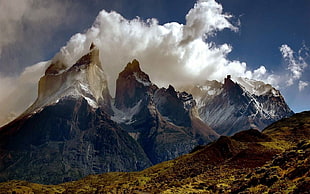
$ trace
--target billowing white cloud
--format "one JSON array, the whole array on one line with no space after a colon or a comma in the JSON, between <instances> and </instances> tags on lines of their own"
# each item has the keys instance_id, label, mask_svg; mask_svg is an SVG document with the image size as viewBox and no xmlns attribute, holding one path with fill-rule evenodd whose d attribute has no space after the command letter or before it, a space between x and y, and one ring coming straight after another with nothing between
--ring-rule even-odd
<instances>
[{"instance_id":1,"label":"billowing white cloud","mask_svg":"<svg viewBox=\"0 0 310 194\"><path fill-rule=\"evenodd\" d=\"M230 28L232 30L236 31L239 29L233 25L227 20L233 16L223 13L222 5L219 4L213 0L199 0L195 5L193 9L190 10L186 16L186 24L183 29L183 39L181 43L186 43L203 37L207 40L208 35L213 35L217 31L222 30L226 28Z\"/></svg>"},{"instance_id":2,"label":"billowing white cloud","mask_svg":"<svg viewBox=\"0 0 310 194\"><path fill-rule=\"evenodd\" d=\"M227 73L240 76L246 73L246 64L235 61L232 62L226 59L227 54L232 50L231 46L227 44L217 45L207 40L208 36L217 34L215 33L226 28L236 31L237 27L233 26L229 21L230 15L223 13L222 6L213 0L199 0L186 16L186 24L180 24L175 22L159 25L157 19L150 19L143 21L138 18L131 20L126 19L116 12L107 12L104 10L100 12L91 28L84 33L79 33L73 36L53 59L53 61L60 60L69 67L75 63L83 54L87 53L92 41L100 48L100 57L108 78L110 90L112 95L114 94L115 82L118 74L124 67L127 63L135 58L139 60L141 64L141 68L150 75L151 79L160 86L164 86L170 83L175 85L186 83L191 83L197 80L214 79L221 80L225 77ZM14 20L12 28L16 28L18 21L21 17L25 17L29 5L25 2L25 8L19 13L23 13ZM14 88L19 88L18 80L21 78L14 78ZM42 75L42 71L38 73L35 77L38 82L38 77ZM20 96L29 95L20 90ZM29 13L27 17L33 18Z\"/></svg>"},{"instance_id":3,"label":"billowing white cloud","mask_svg":"<svg viewBox=\"0 0 310 194\"><path fill-rule=\"evenodd\" d=\"M80 57L88 52L90 44L94 42L100 50L100 57L104 70L108 77L109 88L112 96L114 95L115 83L119 72L121 72L126 64L134 59L140 61L142 70L149 74L152 81L160 86L166 86L171 83L176 86L198 82L205 80L215 80L222 81L225 76L229 73L233 77L244 77L261 80L274 85L278 86L281 81L280 77L271 73L263 66L255 70L248 69L246 62L234 61L229 60L227 56L233 49L231 45L227 44L217 45L207 39L211 36L215 36L217 32L226 29L237 31L237 27L231 24L230 20L231 16L223 12L222 6L214 0L199 0L186 16L186 23L184 24L173 22L160 25L156 19L149 19L145 21L138 18L130 20L126 19L116 12L107 12L103 10L100 12L91 28L84 33L79 33L71 37L66 46L62 47L52 60L54 61L60 60L68 67L72 66ZM10 93L17 99L26 96L28 97L18 104L13 104L18 102L0 95L0 104L7 100L12 102L8 103L7 108L0 110L0 114L6 115L13 110L18 114L21 113L21 107L25 109L28 105L34 101L36 95L37 82L43 74L46 67L49 63L46 62L28 69L18 78L0 78L9 82L14 82L13 86ZM290 51L285 52L286 57L290 57ZM299 71L299 69L295 70L294 67L290 67L292 72ZM0 91L2 95L4 91Z\"/></svg>"},{"instance_id":4,"label":"billowing white cloud","mask_svg":"<svg viewBox=\"0 0 310 194\"><path fill-rule=\"evenodd\" d=\"M299 54L298 56L294 56L294 51L287 45L285 44L280 47L280 48L283 58L288 65L287 69L290 71L290 75L286 83L287 83L287 86L289 86L293 85L295 81L300 79L302 76L302 72L303 74L304 70L308 65L305 60L300 54L301 50L299 50Z\"/></svg>"},{"instance_id":5,"label":"billowing white cloud","mask_svg":"<svg viewBox=\"0 0 310 194\"><path fill-rule=\"evenodd\" d=\"M299 81L298 87L300 92L301 91L305 89L304 88L308 86L310 84L307 82L303 81Z\"/></svg>"},{"instance_id":6,"label":"billowing white cloud","mask_svg":"<svg viewBox=\"0 0 310 194\"><path fill-rule=\"evenodd\" d=\"M209 79L214 79L222 81L226 74L230 74L233 76L251 76L253 73L247 69L246 63L235 61L231 61L227 59L227 54L231 52L232 48L229 44L216 45L212 42L208 41L208 37L225 28L229 29L233 31L238 31L237 27L232 25L229 20L231 16L224 13L222 6L213 0L199 0L186 16L186 24L180 24L175 22L159 25L157 19L150 19L144 22L138 18L131 20L126 19L116 12L111 12L101 11L97 17L92 27L85 34L77 34L70 39L65 47L55 56L54 61L59 60L64 61L69 68L76 60L88 51L89 46L93 41L99 48L101 53L100 57L105 70L109 78L109 84L112 95L114 94L115 82L118 74L128 62L135 58L141 63L141 67L145 72L149 74L152 81L161 86L172 84L176 85Z\"/></svg>"}]
</instances>

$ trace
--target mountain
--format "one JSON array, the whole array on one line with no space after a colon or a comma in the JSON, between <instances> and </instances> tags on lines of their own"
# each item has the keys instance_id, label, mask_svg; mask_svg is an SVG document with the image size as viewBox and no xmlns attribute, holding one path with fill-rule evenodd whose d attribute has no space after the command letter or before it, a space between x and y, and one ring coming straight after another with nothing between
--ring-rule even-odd
<instances>
[{"instance_id":1,"label":"mountain","mask_svg":"<svg viewBox=\"0 0 310 194\"><path fill-rule=\"evenodd\" d=\"M38 97L34 103L17 119L0 129L0 181L15 179L22 179L39 183L54 184L77 179L92 174L115 171L135 171L144 169L154 164L175 158L190 151L199 144L205 144L216 139L220 136L208 126L199 118L193 97L185 92L177 92L171 85L167 88L159 88L149 80L149 76L140 69L139 61L135 60L127 65L119 75L116 85L116 94L115 99L111 98L107 85L107 80L99 59L99 50L92 44L89 52L83 56L71 67L67 67L60 61L53 61L39 82Z\"/></svg>"},{"instance_id":2,"label":"mountain","mask_svg":"<svg viewBox=\"0 0 310 194\"><path fill-rule=\"evenodd\" d=\"M20 179L39 183L54 184L81 178L88 175L114 171L135 171L142 170L152 165L175 158L188 153L196 147L207 144L219 138L221 134L230 134L251 128L261 129L268 124L282 118L292 114L280 93L269 85L249 80L242 80L238 83L234 82L228 76L223 84L215 81L207 82L202 86L191 87L188 92L180 92L170 85L166 88L160 88L150 81L149 76L141 70L139 62L135 60L127 64L123 71L119 73L116 83L116 92L114 100L110 95L107 80L99 58L99 51L93 43L89 51L70 67L66 66L60 61L52 61L51 65L46 69L45 74L39 81L38 98L24 113L12 122L0 129L0 181L15 179ZM213 148L212 156L215 163L221 162L246 148L247 155L256 154L255 149L261 147L256 145L241 143L233 138L221 137L217 142L218 148ZM265 138L252 130L249 139ZM266 152L265 160L273 155L274 151Z\"/></svg>"},{"instance_id":3,"label":"mountain","mask_svg":"<svg viewBox=\"0 0 310 194\"><path fill-rule=\"evenodd\" d=\"M196 107L196 103L191 94L184 92L177 92L171 84L168 88L159 88L151 82L148 75L142 71L137 60L134 60L130 63L128 63L124 70L120 73L116 83L116 91L114 109L115 114L112 119L117 122L133 137L138 141L150 159L155 164L164 161L172 159L183 154L187 153L192 149L199 144L204 144L212 141L218 138L218 134L215 132L199 118Z\"/></svg>"},{"instance_id":4,"label":"mountain","mask_svg":"<svg viewBox=\"0 0 310 194\"><path fill-rule=\"evenodd\" d=\"M92 175L78 181L70 182L59 185L42 185L31 183L24 181L12 181L4 183L0 183L0 193L14 192L17 193L51 191L61 193L76 193L80 192L89 193L105 193L109 192L116 193L294 193L305 193L309 192L310 170L309 166L310 156L310 111L296 114L288 118L282 119L269 126L260 133L258 130L252 129L240 132L230 137L222 136L216 141L205 146L198 147L192 153L184 155L173 160L161 163L139 172L121 173L107 173L100 175Z\"/></svg>"},{"instance_id":5,"label":"mountain","mask_svg":"<svg viewBox=\"0 0 310 194\"><path fill-rule=\"evenodd\" d=\"M218 134L225 135L232 135L240 131L252 128L261 130L270 124L278 120L292 115L293 111L289 108L280 92L271 86L260 81L251 80L246 78L238 78L236 82L232 81L230 76L226 77L223 84L216 81L207 81L202 84L194 85L196 86L183 87L182 89L192 94L197 102L198 111L199 115L205 123L208 123L210 127L214 129Z\"/></svg>"},{"instance_id":6,"label":"mountain","mask_svg":"<svg viewBox=\"0 0 310 194\"><path fill-rule=\"evenodd\" d=\"M27 110L25 111L23 115L26 115L35 111L47 105L54 104L60 99L67 96L76 97L82 97L94 108L102 107L109 112L111 111L111 98L108 87L107 80L102 67L99 57L99 49L92 43L89 53L80 58L75 64L68 68L60 61L54 61L47 69L44 76L39 81L38 97L34 104Z\"/></svg>"},{"instance_id":7,"label":"mountain","mask_svg":"<svg viewBox=\"0 0 310 194\"><path fill-rule=\"evenodd\" d=\"M17 119L0 129L0 181L19 179L49 184L54 184L81 178L87 175L113 171L132 171L141 170L152 165L150 161L139 144L114 122L111 118L111 99L107 86L107 82L100 64L98 50L93 44L89 52L68 69L64 69L60 62L51 65L40 80L38 97L34 104Z\"/></svg>"}]
</instances>

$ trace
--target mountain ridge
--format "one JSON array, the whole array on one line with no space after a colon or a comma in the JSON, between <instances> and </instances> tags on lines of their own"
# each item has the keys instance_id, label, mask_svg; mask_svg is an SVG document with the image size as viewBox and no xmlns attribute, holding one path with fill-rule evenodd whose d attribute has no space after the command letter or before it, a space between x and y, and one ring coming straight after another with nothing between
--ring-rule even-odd
<instances>
[{"instance_id":1,"label":"mountain ridge","mask_svg":"<svg viewBox=\"0 0 310 194\"><path fill-rule=\"evenodd\" d=\"M0 129L0 180L21 179L42 183L53 184L80 178L86 175L112 171L130 171L141 170L154 164L177 157L188 152L200 143L206 143L215 139L219 136L204 123L197 120L196 115L192 114L192 108L195 104L190 94L177 92L171 85L168 89L158 87L149 80L149 76L141 70L138 61L134 60L125 67L117 82L118 88L114 106L107 86L107 82L99 58L99 50L92 44L89 52L80 58L72 67L64 69L60 62L51 64L39 82L38 97L34 104L15 120ZM122 120L115 119L118 112L136 109L131 116L129 122L122 123ZM191 119L195 119L194 130L191 123ZM49 180L49 174L55 174L53 178ZM178 108L178 113L174 112L174 107ZM121 108L116 112L116 107ZM46 163L51 165L46 168ZM168 108L169 103L173 105ZM106 133L105 137L102 133Z\"/></svg>"},{"instance_id":2,"label":"mountain ridge","mask_svg":"<svg viewBox=\"0 0 310 194\"><path fill-rule=\"evenodd\" d=\"M233 139L221 137L205 119L216 117L220 120L228 120L226 116L238 119L239 112L228 108L245 108L252 96L245 94L244 89L228 77L225 80L224 85L213 81L215 91L208 90L206 94L212 97L208 106L201 106L201 101L196 102L192 93L177 91L171 84L166 88L160 88L153 83L148 75L140 67L139 62L135 59L127 64L119 75L116 82L116 94L114 100L110 95L106 77L99 58L99 49L92 43L89 52L76 61L71 67L64 67L60 61L53 62L46 70L45 74L39 81L38 97L34 104L15 120L0 129L0 177L2 181L18 178L42 183L53 184L70 180L75 180L86 175L112 171L132 171L141 170L152 165L175 158L188 153L197 146L205 145L219 138L227 152L221 154L221 148L214 149L220 154L218 162L222 161L221 156L226 154L233 155L239 152L230 152L232 147L246 145ZM215 115L202 115L203 111L207 111L211 107L218 111ZM225 130L231 131L230 124L224 123L218 131ZM248 120L244 121L241 116L241 124L247 124ZM49 179L50 174L57 174L53 179ZM254 111L255 106L250 108L251 115ZM46 167L46 163L52 164L51 167ZM267 100L274 98L267 95Z\"/></svg>"},{"instance_id":3,"label":"mountain ridge","mask_svg":"<svg viewBox=\"0 0 310 194\"><path fill-rule=\"evenodd\" d=\"M205 81L204 83L193 86L185 87L181 87L181 89L193 94L194 97L197 102L199 114L203 121L207 123L218 133L222 135L232 135L237 132L251 128L255 128L261 130L273 122L285 117L291 116L293 112L286 103L280 92L271 86L260 81L249 80L242 78L237 78L237 83L232 80L229 74L224 80L223 84L214 80L215 81Z\"/></svg>"}]
</instances>

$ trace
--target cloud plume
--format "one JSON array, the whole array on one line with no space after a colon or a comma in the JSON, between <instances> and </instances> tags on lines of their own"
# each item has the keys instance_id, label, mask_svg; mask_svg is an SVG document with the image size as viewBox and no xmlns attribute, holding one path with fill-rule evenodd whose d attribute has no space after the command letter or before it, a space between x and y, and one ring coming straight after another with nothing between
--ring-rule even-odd
<instances>
[{"instance_id":1,"label":"cloud plume","mask_svg":"<svg viewBox=\"0 0 310 194\"><path fill-rule=\"evenodd\" d=\"M157 19L150 19L143 21L138 18L131 20L126 19L116 12L107 12L104 10L100 12L91 28L85 34L77 34L70 39L65 47L55 56L54 61L61 60L69 67L80 57L88 51L89 45L93 42L99 47L101 54L101 60L105 70L109 78L109 85L113 95L116 79L118 74L128 62L135 58L140 61L143 70L149 74L153 82L161 86L165 86L170 83L175 85L186 84L208 79L215 79L221 81L227 75L253 77L253 72L248 70L246 63L237 61L231 61L227 59L227 55L231 52L232 48L229 44L216 45L215 43L208 41L208 36L214 36L219 31L226 29L236 31L239 29L230 22L232 16L223 12L222 6L213 0L199 0L189 12L186 16L186 24L181 24L174 22L159 25Z\"/></svg>"},{"instance_id":2,"label":"cloud plume","mask_svg":"<svg viewBox=\"0 0 310 194\"><path fill-rule=\"evenodd\" d=\"M228 21L232 16L228 14L223 13L223 9L221 5L214 1L210 0L205 1L201 0L195 4L194 8L190 10L186 16L186 24L183 29L183 40L180 42L185 44L196 39L203 37L207 39L209 35L214 35L215 31L220 31L226 28L236 31L239 29L233 25Z\"/></svg>"},{"instance_id":3,"label":"cloud plume","mask_svg":"<svg viewBox=\"0 0 310 194\"><path fill-rule=\"evenodd\" d=\"M232 16L223 12L222 6L214 0L199 0L189 12L186 16L186 23L182 24L174 22L168 23L162 25L155 19L142 20L138 18L128 20L115 11L109 12L102 10L97 17L91 28L82 33L75 34L59 52L53 57L52 61L61 61L69 68L82 56L88 52L90 44L94 42L100 50L100 57L104 70L108 77L109 88L112 96L114 95L116 78L128 62L136 59L140 62L142 70L149 74L152 81L160 86L166 86L170 84L177 86L187 84L191 84L205 80L215 80L222 81L225 76L229 73L233 77L244 77L261 80L279 87L281 80L281 76L270 73L264 66L254 69L249 69L246 63L235 60L229 60L227 56L233 49L228 43L217 45L213 42L209 40L209 36L215 36L220 31L226 29L233 31L238 31L238 26L234 26L231 21ZM32 103L37 95L37 82L50 62L42 62L26 69L19 77L12 78L0 75L0 82L10 84L10 88L0 86L0 103L2 104L7 101L6 106L0 108L0 115L8 115L19 114L28 106ZM290 62L288 68L291 73L293 81L299 80L305 66L300 58L296 59L287 45L281 47L282 56ZM12 38L9 42L0 42L0 48L4 45L14 41ZM300 88L302 89L308 85L300 81ZM0 125L6 119L0 117ZM4 36L10 32L5 32Z\"/></svg>"}]
</instances>

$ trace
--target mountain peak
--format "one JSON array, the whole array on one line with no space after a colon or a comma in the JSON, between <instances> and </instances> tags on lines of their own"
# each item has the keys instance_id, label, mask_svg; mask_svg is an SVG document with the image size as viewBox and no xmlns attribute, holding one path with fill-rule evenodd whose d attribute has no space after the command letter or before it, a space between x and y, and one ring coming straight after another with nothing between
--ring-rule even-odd
<instances>
[{"instance_id":1,"label":"mountain peak","mask_svg":"<svg viewBox=\"0 0 310 194\"><path fill-rule=\"evenodd\" d=\"M137 102L141 100L142 96L144 96L145 92L148 91L152 84L150 80L148 75L141 70L139 63L135 58L133 61L128 63L123 71L120 73L116 83L117 88L116 86L115 103L116 107L120 109L133 107Z\"/></svg>"},{"instance_id":2,"label":"mountain peak","mask_svg":"<svg viewBox=\"0 0 310 194\"><path fill-rule=\"evenodd\" d=\"M227 89L233 88L235 84L231 79L231 75L227 75L227 76L224 80L224 88Z\"/></svg>"},{"instance_id":3,"label":"mountain peak","mask_svg":"<svg viewBox=\"0 0 310 194\"><path fill-rule=\"evenodd\" d=\"M100 106L110 109L110 95L108 90L107 81L103 70L101 64L99 56L99 49L92 43L90 47L90 51L79 59L74 65L67 69L62 67L60 62L54 63L46 70L46 74L41 78L39 82L38 93L38 97L36 101L25 113L32 112L41 107L52 104L57 103L61 99L68 96L76 98L83 97L92 107L96 108Z\"/></svg>"},{"instance_id":4,"label":"mountain peak","mask_svg":"<svg viewBox=\"0 0 310 194\"><path fill-rule=\"evenodd\" d=\"M93 48L97 48L95 44L92 42L90 46L90 50L95 49Z\"/></svg>"},{"instance_id":5,"label":"mountain peak","mask_svg":"<svg viewBox=\"0 0 310 194\"><path fill-rule=\"evenodd\" d=\"M80 66L84 67L86 67L81 65L85 64L90 64L92 61L95 65L96 63L101 69L101 66L99 58L99 50L95 44L93 43L91 43L89 51L89 53L88 53L81 58L70 68L69 69L73 68L73 66L76 68ZM68 70L68 66L67 66L60 60L56 60L58 61L53 61L50 66L46 69L45 74L46 75L55 75L60 74L67 70Z\"/></svg>"},{"instance_id":6,"label":"mountain peak","mask_svg":"<svg viewBox=\"0 0 310 194\"><path fill-rule=\"evenodd\" d=\"M141 72L140 65L138 60L134 59L133 61L128 63L124 70L126 72L131 72L129 73L136 72Z\"/></svg>"},{"instance_id":7,"label":"mountain peak","mask_svg":"<svg viewBox=\"0 0 310 194\"><path fill-rule=\"evenodd\" d=\"M172 85L169 85L166 91L171 95L175 97L177 97L177 93L175 89Z\"/></svg>"},{"instance_id":8,"label":"mountain peak","mask_svg":"<svg viewBox=\"0 0 310 194\"><path fill-rule=\"evenodd\" d=\"M99 57L99 49L92 43L90 47L90 49L89 53L88 53L79 59L69 70L69 71L73 69L73 68L76 69L76 68L83 69L87 68L87 66L91 65L95 65L101 69L101 63Z\"/></svg>"},{"instance_id":9,"label":"mountain peak","mask_svg":"<svg viewBox=\"0 0 310 194\"><path fill-rule=\"evenodd\" d=\"M224 84L216 81L207 81L197 86L185 89L190 93L192 93L197 102L198 112L200 117L221 135L231 135L239 131L248 129L250 128L262 130L269 124L285 117L292 115L293 113L288 106L279 91L274 88L269 84L265 84L264 82L243 78L232 78L228 75L224 80Z\"/></svg>"}]
</instances>

